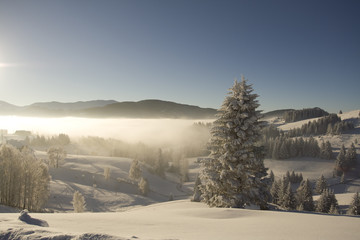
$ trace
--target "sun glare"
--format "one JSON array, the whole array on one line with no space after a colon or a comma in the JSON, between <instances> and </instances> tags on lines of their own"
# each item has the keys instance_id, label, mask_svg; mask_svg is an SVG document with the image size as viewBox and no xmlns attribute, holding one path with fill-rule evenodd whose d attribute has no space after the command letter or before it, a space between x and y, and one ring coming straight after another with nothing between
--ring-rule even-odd
<instances>
[{"instance_id":1,"label":"sun glare","mask_svg":"<svg viewBox=\"0 0 360 240\"><path fill-rule=\"evenodd\" d=\"M0 62L0 68L6 68L14 66L15 65L3 62Z\"/></svg>"}]
</instances>

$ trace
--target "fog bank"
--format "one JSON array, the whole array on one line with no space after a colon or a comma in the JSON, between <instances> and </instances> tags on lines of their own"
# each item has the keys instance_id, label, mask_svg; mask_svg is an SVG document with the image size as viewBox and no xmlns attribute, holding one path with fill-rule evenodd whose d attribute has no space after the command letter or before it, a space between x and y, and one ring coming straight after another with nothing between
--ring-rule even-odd
<instances>
[{"instance_id":1,"label":"fog bank","mask_svg":"<svg viewBox=\"0 0 360 240\"><path fill-rule=\"evenodd\" d=\"M72 117L56 118L41 118L29 117L7 116L0 116L0 129L6 129L10 134L15 132L17 130L25 130L30 131L34 134L53 135L61 133L67 134L71 137L93 136L97 136L105 138L114 138L129 142L162 143L173 142L181 137L184 132L185 131L196 122L210 122L214 121L209 119L203 120L165 119L103 119L81 118Z\"/></svg>"}]
</instances>

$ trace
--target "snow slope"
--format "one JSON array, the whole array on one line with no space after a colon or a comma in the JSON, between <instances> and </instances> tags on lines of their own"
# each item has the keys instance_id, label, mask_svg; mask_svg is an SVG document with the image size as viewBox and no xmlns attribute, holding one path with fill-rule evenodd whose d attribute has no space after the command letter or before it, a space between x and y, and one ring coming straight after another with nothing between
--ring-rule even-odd
<instances>
[{"instance_id":1,"label":"snow slope","mask_svg":"<svg viewBox=\"0 0 360 240\"><path fill-rule=\"evenodd\" d=\"M124 211L124 208L133 207L139 205L146 205L158 202L168 201L170 193L177 199L187 198L192 191L192 185L185 185L180 188L177 177L168 174L166 178L162 178L147 171L146 167L142 166L143 176L148 179L150 186L150 194L146 197L139 194L137 183L129 179L128 174L132 160L127 158L95 156L75 155L68 155L61 167L56 169L50 168L51 181L50 184L50 195L48 203L45 207L51 211L60 212L73 212L73 207L71 201L75 191L79 191L85 197L86 205L86 211L97 212L120 211ZM109 180L105 180L104 171L108 166L111 175ZM35 152L39 158L47 158L46 152Z\"/></svg>"},{"instance_id":2,"label":"snow slope","mask_svg":"<svg viewBox=\"0 0 360 240\"><path fill-rule=\"evenodd\" d=\"M0 231L5 231L0 234L0 239L7 239L5 232L12 232L22 236L27 236L31 239L46 237L41 239L55 239L54 236L58 236L58 240L75 238L82 239L111 239L110 236L116 239L194 239L198 240L205 239L245 239L249 240L254 239L258 240L263 239L271 240L286 239L325 239L329 240L342 239L352 240L359 239L358 230L360 223L360 217L340 216L285 212L238 209L210 208L201 203L194 203L187 200L178 201L156 204L150 206L134 208L124 212L112 213L82 213L30 214L34 218L41 219L49 224L49 228L34 226L17 220L18 214L11 213L0 215ZM86 232L89 238L84 238Z\"/></svg>"}]
</instances>

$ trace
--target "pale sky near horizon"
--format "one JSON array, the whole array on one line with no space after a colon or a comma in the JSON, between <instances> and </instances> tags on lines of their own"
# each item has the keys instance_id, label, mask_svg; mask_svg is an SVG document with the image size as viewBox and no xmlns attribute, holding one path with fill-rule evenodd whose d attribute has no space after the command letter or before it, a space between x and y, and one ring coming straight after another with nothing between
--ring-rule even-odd
<instances>
[{"instance_id":1,"label":"pale sky near horizon","mask_svg":"<svg viewBox=\"0 0 360 240\"><path fill-rule=\"evenodd\" d=\"M21 1L0 0L0 100L21 106L39 102L53 101L70 102L103 99L111 99L119 101L136 101L146 99L158 99L213 108L219 108L235 78L240 79L242 74L253 84L254 92L259 94L260 109L267 111L286 108L320 107L330 112L345 111L359 109L360 71L360 1L307 0L303 1L283 0L212 1L208 0L153 0L149 1L97 0L59 0L49 1L43 0Z\"/></svg>"}]
</instances>

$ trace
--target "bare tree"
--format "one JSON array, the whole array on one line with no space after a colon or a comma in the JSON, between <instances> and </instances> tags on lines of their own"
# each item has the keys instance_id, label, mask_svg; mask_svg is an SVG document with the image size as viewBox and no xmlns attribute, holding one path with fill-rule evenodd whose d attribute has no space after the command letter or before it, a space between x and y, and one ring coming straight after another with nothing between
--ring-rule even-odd
<instances>
[{"instance_id":1,"label":"bare tree","mask_svg":"<svg viewBox=\"0 0 360 240\"><path fill-rule=\"evenodd\" d=\"M50 147L47 152L49 159L50 163L53 167L58 168L61 163L66 157L67 154L65 150L61 147Z\"/></svg>"},{"instance_id":2,"label":"bare tree","mask_svg":"<svg viewBox=\"0 0 360 240\"><path fill-rule=\"evenodd\" d=\"M33 211L39 211L46 202L49 195L49 184L50 178L47 166L40 160L36 158L32 150L25 147L21 152L15 148L9 145L2 145L0 148L0 204L2 204L14 207L27 209Z\"/></svg>"}]
</instances>

